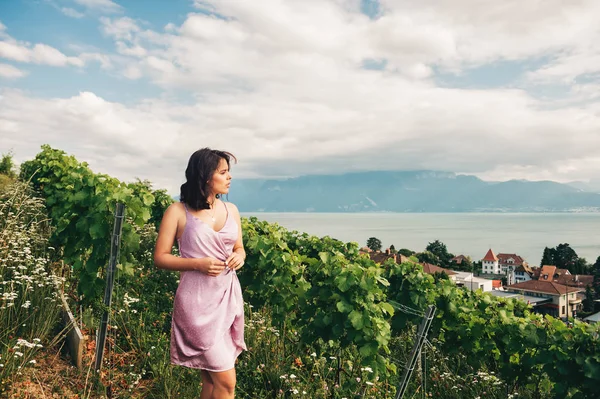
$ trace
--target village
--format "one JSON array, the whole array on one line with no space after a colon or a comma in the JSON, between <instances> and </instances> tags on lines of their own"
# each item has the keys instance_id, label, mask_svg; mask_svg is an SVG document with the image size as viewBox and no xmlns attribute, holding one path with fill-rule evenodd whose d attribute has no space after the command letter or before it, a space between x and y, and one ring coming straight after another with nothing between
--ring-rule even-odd
<instances>
[{"instance_id":1,"label":"village","mask_svg":"<svg viewBox=\"0 0 600 399\"><path fill-rule=\"evenodd\" d=\"M454 256L450 260L451 265L455 265L457 270L442 267L426 262L419 262L424 272L437 277L447 278L458 286L473 291L481 290L497 297L517 299L531 305L534 312L559 318L569 323L576 319L591 323L600 322L600 312L585 312L586 317L579 319L578 315L582 314L587 291L593 289L594 276L586 274L572 274L569 270L550 265L532 266L519 255L512 253L496 253L490 248L480 260L481 269L471 267L472 271L465 271L460 265L473 263L470 257L463 255ZM406 261L410 261L409 257L395 251L393 246L382 251L373 250L367 246L362 248L362 252L368 254L371 259L377 263L382 264L389 259L400 264Z\"/></svg>"}]
</instances>

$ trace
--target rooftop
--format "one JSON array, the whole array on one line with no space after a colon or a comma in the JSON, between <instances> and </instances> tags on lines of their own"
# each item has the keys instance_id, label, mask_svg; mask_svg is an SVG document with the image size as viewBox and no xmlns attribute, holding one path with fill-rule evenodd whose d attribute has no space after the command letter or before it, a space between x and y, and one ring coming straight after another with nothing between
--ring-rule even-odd
<instances>
[{"instance_id":1,"label":"rooftop","mask_svg":"<svg viewBox=\"0 0 600 399\"><path fill-rule=\"evenodd\" d=\"M426 263L422 263L421 266L422 266L425 273L432 274L445 272L447 276L456 275L457 273L451 270L443 268L440 267L432 264Z\"/></svg>"},{"instance_id":2,"label":"rooftop","mask_svg":"<svg viewBox=\"0 0 600 399\"><path fill-rule=\"evenodd\" d=\"M576 292L582 291L582 289L559 284L555 282L551 281L535 280L531 280L507 286L506 288L509 290L518 290L536 292L543 293L551 295L563 295L567 293Z\"/></svg>"},{"instance_id":3,"label":"rooftop","mask_svg":"<svg viewBox=\"0 0 600 399\"><path fill-rule=\"evenodd\" d=\"M525 260L521 257L515 254L509 254L499 253L497 256L499 260L500 263L507 264L509 259L513 259L514 263L513 264L518 266L523 264Z\"/></svg>"},{"instance_id":4,"label":"rooftop","mask_svg":"<svg viewBox=\"0 0 600 399\"><path fill-rule=\"evenodd\" d=\"M518 299L534 306L540 305L552 300L549 298L538 297L511 292L498 290L494 290L490 292L493 296L505 298L509 298Z\"/></svg>"},{"instance_id":5,"label":"rooftop","mask_svg":"<svg viewBox=\"0 0 600 399\"><path fill-rule=\"evenodd\" d=\"M482 260L483 261L487 261L494 262L499 260L497 256L494 253L491 248L490 248Z\"/></svg>"}]
</instances>

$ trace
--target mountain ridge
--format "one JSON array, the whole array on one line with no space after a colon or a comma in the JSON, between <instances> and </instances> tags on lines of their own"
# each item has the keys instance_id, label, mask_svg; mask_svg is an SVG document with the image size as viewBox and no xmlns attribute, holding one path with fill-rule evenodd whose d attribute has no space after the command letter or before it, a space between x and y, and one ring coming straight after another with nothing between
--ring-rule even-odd
<instances>
[{"instance_id":1,"label":"mountain ridge","mask_svg":"<svg viewBox=\"0 0 600 399\"><path fill-rule=\"evenodd\" d=\"M280 179L235 179L228 197L243 212L584 212L600 212L600 193L585 191L572 185L545 180L541 181L513 180L498 182L485 181L475 176L442 171L418 170L414 171L378 171L356 172L333 175L309 175Z\"/></svg>"}]
</instances>

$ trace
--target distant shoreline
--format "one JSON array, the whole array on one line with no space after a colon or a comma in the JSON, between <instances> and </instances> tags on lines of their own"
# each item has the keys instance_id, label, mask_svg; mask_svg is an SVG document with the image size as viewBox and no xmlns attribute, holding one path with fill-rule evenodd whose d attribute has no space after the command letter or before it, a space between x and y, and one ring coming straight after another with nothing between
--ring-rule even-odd
<instances>
[{"instance_id":1,"label":"distant shoreline","mask_svg":"<svg viewBox=\"0 0 600 399\"><path fill-rule=\"evenodd\" d=\"M248 211L240 210L241 214L355 214L420 214L450 214L454 215L459 214L521 214L578 214L582 215L589 214L600 214L600 209L598 210L591 210L579 211L575 210L563 211L519 211L515 210L505 211L457 211L453 212L449 211L366 211L362 212L342 211L259 211Z\"/></svg>"},{"instance_id":2,"label":"distant shoreline","mask_svg":"<svg viewBox=\"0 0 600 399\"><path fill-rule=\"evenodd\" d=\"M384 248L393 245L397 248L408 248L414 251L423 251L429 243L437 239L443 242L451 253L469 255L476 259L481 259L490 248L500 253L516 253L531 264L537 264L541 258L545 247L554 247L561 243L569 243L580 257L586 258L588 262L594 262L600 254L600 243L597 239L597 233L600 229L600 213L566 212L529 212L496 212L492 213L478 212L427 213L387 212L331 212L242 212L242 216L246 218L255 217L260 220L278 224L290 230L307 233L318 237L329 236L345 242L356 242L363 246L369 237L376 237L381 240Z\"/></svg>"}]
</instances>

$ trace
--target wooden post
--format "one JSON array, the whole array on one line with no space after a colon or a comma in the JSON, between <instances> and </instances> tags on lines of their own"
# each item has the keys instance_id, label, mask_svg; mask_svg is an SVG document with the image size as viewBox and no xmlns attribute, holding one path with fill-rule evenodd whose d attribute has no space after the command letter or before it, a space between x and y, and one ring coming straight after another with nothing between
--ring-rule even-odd
<instances>
[{"instance_id":1,"label":"wooden post","mask_svg":"<svg viewBox=\"0 0 600 399\"><path fill-rule=\"evenodd\" d=\"M67 344L73 363L78 369L82 369L82 359L85 348L86 337L84 337L79 328L67 302L62 292L60 295L63 309L62 314L63 320L66 327L66 338Z\"/></svg>"},{"instance_id":2,"label":"wooden post","mask_svg":"<svg viewBox=\"0 0 600 399\"><path fill-rule=\"evenodd\" d=\"M97 337L95 370L99 372L102 365L103 356L110 313L110 309L116 268L119 252L123 219L124 219L125 205L117 202L115 211L113 235L111 241L111 249L108 269L107 270L106 285L105 289L104 302L106 309L103 314L99 328Z\"/></svg>"}]
</instances>

